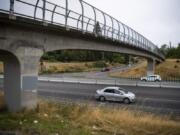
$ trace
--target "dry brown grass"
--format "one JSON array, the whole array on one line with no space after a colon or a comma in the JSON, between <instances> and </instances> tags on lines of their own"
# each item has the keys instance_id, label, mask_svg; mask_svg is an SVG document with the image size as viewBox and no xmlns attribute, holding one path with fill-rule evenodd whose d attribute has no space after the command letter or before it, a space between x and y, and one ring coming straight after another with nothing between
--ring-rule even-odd
<instances>
[{"instance_id":1,"label":"dry brown grass","mask_svg":"<svg viewBox=\"0 0 180 135\"><path fill-rule=\"evenodd\" d=\"M180 77L180 62L177 62L177 59L167 59L166 61L158 65L156 65L155 70L155 74L159 74L162 78L171 77ZM144 62L140 64L135 67L132 68L128 70L123 72L119 72L110 74L110 76L117 77L141 77L146 75L147 63L148 62Z\"/></svg>"},{"instance_id":2,"label":"dry brown grass","mask_svg":"<svg viewBox=\"0 0 180 135\"><path fill-rule=\"evenodd\" d=\"M93 62L75 62L69 63L53 62L43 62L43 70L48 73L58 73L69 72L73 72L78 71L76 72L85 71L90 71L97 70L97 68L93 67ZM3 73L3 64L4 63L0 62L0 73ZM41 72L41 68L39 65L39 72Z\"/></svg>"},{"instance_id":3,"label":"dry brown grass","mask_svg":"<svg viewBox=\"0 0 180 135\"><path fill-rule=\"evenodd\" d=\"M167 59L166 61L156 66L156 71L155 71L156 73L161 75L163 77L161 78L172 77L180 77L180 61L179 59L179 63L177 59Z\"/></svg>"},{"instance_id":4,"label":"dry brown grass","mask_svg":"<svg viewBox=\"0 0 180 135\"><path fill-rule=\"evenodd\" d=\"M0 89L0 110L4 108L5 107L4 94Z\"/></svg>"},{"instance_id":5,"label":"dry brown grass","mask_svg":"<svg viewBox=\"0 0 180 135\"><path fill-rule=\"evenodd\" d=\"M135 67L129 69L123 72L115 72L110 74L110 76L115 77L140 77L146 75L147 62L142 62L144 63L141 63Z\"/></svg>"},{"instance_id":6,"label":"dry brown grass","mask_svg":"<svg viewBox=\"0 0 180 135\"><path fill-rule=\"evenodd\" d=\"M95 131L102 131L109 134L136 135L157 135L155 134L162 135L176 134L178 135L180 132L179 127L180 129L180 123L173 121L169 120L168 118L156 116L152 114L147 114L140 112L133 112L129 110L125 109L113 109L113 110L102 108L89 108L80 115L78 111L74 110L73 113L77 113L75 118L74 123L77 127L85 127L91 130L94 124L96 127Z\"/></svg>"},{"instance_id":7,"label":"dry brown grass","mask_svg":"<svg viewBox=\"0 0 180 135\"><path fill-rule=\"evenodd\" d=\"M58 62L43 62L43 66L41 67L39 64L39 73L57 73L74 72L79 72L94 71L101 70L100 66L99 68L95 66L94 65L95 62L72 62L68 63ZM118 67L123 65L124 64L114 63L112 64L108 64L109 67ZM3 64L4 63L0 62L0 74L3 73Z\"/></svg>"},{"instance_id":8,"label":"dry brown grass","mask_svg":"<svg viewBox=\"0 0 180 135\"><path fill-rule=\"evenodd\" d=\"M113 134L118 135L171 135L179 135L180 133L180 122L174 121L169 119L168 116L164 117L146 113L138 111L133 111L126 108L117 109L117 108L111 109L113 108L97 107L96 107L88 105L70 105L69 107L65 105L65 106L58 108L56 106L50 105L50 107L47 103L41 102L40 105L41 106L40 111L41 114L46 113L60 115L56 112L60 112L59 111L65 115L69 120L71 124L74 129L84 129L88 131L92 132L96 135L102 134L103 135L109 135Z\"/></svg>"},{"instance_id":9,"label":"dry brown grass","mask_svg":"<svg viewBox=\"0 0 180 135\"><path fill-rule=\"evenodd\" d=\"M47 101L42 101L42 99L39 103L38 107L35 112L31 111L25 111L17 113L0 113L0 118L1 118L0 125L0 129L7 130L17 130L25 134L34 135L28 130L31 129L40 135L51 135L56 133L60 134L73 135L93 135L91 134L98 135L180 135L180 122L172 120L167 116L159 116L151 114L138 111L133 111L126 108L117 109L117 108L97 107L90 105L65 104ZM34 119L38 121L38 124L33 124ZM3 122L6 125L1 125ZM18 123L21 122L21 124Z\"/></svg>"},{"instance_id":10,"label":"dry brown grass","mask_svg":"<svg viewBox=\"0 0 180 135\"><path fill-rule=\"evenodd\" d=\"M93 62L86 62L88 63L82 62L73 62L69 63L53 62L43 62L44 66L43 67L43 73L57 73L72 72L80 72L85 71L98 70L94 68L93 67Z\"/></svg>"},{"instance_id":11,"label":"dry brown grass","mask_svg":"<svg viewBox=\"0 0 180 135\"><path fill-rule=\"evenodd\" d=\"M56 62L43 62L43 68L42 70L40 66L40 73L58 73L73 72L79 72L94 71L101 70L101 68L95 66L95 62L72 62L68 63ZM115 67L122 66L122 64L116 63L112 64L108 64L109 67Z\"/></svg>"}]
</instances>

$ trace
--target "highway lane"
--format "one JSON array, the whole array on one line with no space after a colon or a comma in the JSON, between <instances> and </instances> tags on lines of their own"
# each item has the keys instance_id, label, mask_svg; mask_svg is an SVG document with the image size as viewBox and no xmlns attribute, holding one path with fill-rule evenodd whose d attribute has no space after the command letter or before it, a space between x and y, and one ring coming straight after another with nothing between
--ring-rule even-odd
<instances>
[{"instance_id":1,"label":"highway lane","mask_svg":"<svg viewBox=\"0 0 180 135\"><path fill-rule=\"evenodd\" d=\"M175 114L180 117L180 88L170 88L146 87L126 86L119 86L135 93L137 97L137 99L136 103L129 105L124 105L123 103L105 102L104 105L116 106L120 107L123 106L135 108L139 108L146 111L150 111L165 114ZM49 99L55 99L61 101L68 101L73 102L102 104L94 99L95 90L103 88L110 85L96 84L85 84L77 83L57 82L53 82L39 81L38 86L38 95L44 98ZM2 89L2 85L1 83L0 88L1 89Z\"/></svg>"},{"instance_id":2,"label":"highway lane","mask_svg":"<svg viewBox=\"0 0 180 135\"><path fill-rule=\"evenodd\" d=\"M145 87L125 86L121 86L124 88L130 91L135 93L137 97L137 102L127 106L132 107L137 107L145 109L145 110L150 109L156 112L160 111L159 112L167 114L175 113L175 114L180 116L180 89L174 88L161 88ZM43 82L39 82L38 90L38 94L41 96L53 99L63 100L67 100L67 99L73 102L86 102L99 103L94 99L94 95L96 90L99 89L106 87L108 85L92 84L69 83ZM122 103L112 103L106 102L105 104L109 105L122 106L126 106Z\"/></svg>"}]
</instances>

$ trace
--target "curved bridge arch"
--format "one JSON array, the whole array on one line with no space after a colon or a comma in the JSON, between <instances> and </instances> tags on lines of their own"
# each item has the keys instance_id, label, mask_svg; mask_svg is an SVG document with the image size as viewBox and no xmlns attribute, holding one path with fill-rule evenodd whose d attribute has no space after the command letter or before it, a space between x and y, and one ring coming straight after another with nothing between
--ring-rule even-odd
<instances>
[{"instance_id":1,"label":"curved bridge arch","mask_svg":"<svg viewBox=\"0 0 180 135\"><path fill-rule=\"evenodd\" d=\"M137 47L145 51L157 56L164 61L164 57L160 52L157 46L150 41L146 38L131 28L101 10L86 2L82 0L77 0L79 6L80 4L81 14L76 11L70 9L69 6L69 0L64 0L65 6L64 4L60 5L61 4L58 5L48 0L33 0L32 2L28 2L25 0L9 0L10 8L8 9L0 9L0 12L5 12L3 13L9 14L10 12L10 18L14 18L17 16L19 16L31 19L35 21L36 20L43 23L43 25L47 26L51 24L51 25L55 25L60 27L64 27L68 30L70 29L74 30L78 30L79 32L93 34L94 34L96 38L98 36L105 39L110 39L113 41L117 41L117 42L131 45L133 47ZM14 6L16 4L22 7L22 10L24 6L25 7L29 8L29 12L31 13L24 13L22 12ZM85 12L87 12L85 6L91 8L94 14L93 17L91 17L85 16ZM101 33L95 33L94 30L97 24L98 21L101 29ZM103 15L103 19L97 20L97 16L98 12L102 17ZM55 16L59 17L60 18L65 18L63 19L57 20ZM69 23L69 21L73 21L77 23L76 24L72 23ZM7 0L1 0L2 3L6 1L7 3ZM81 28L79 28L79 24L81 24ZM42 12L36 12L40 10ZM57 8L61 10L56 10ZM92 28L90 29L87 28Z\"/></svg>"}]
</instances>

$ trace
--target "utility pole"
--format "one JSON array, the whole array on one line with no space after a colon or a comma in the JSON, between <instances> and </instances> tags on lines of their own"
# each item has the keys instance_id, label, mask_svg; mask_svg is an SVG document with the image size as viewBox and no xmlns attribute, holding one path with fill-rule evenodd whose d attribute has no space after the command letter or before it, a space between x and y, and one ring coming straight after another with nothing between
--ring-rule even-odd
<instances>
[{"instance_id":1,"label":"utility pole","mask_svg":"<svg viewBox=\"0 0 180 135\"><path fill-rule=\"evenodd\" d=\"M102 52L102 59L104 62L105 59L104 52Z\"/></svg>"},{"instance_id":2,"label":"utility pole","mask_svg":"<svg viewBox=\"0 0 180 135\"><path fill-rule=\"evenodd\" d=\"M131 56L129 54L129 61L128 66L130 67L132 63L131 60Z\"/></svg>"},{"instance_id":3,"label":"utility pole","mask_svg":"<svg viewBox=\"0 0 180 135\"><path fill-rule=\"evenodd\" d=\"M172 44L170 40L169 45L169 47L172 48Z\"/></svg>"}]
</instances>

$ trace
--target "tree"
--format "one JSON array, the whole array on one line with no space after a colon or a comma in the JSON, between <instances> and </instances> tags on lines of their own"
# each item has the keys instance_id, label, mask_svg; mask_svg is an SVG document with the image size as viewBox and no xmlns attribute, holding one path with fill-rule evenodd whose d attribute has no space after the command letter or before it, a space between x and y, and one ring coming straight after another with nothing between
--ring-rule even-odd
<instances>
[{"instance_id":1,"label":"tree","mask_svg":"<svg viewBox=\"0 0 180 135\"><path fill-rule=\"evenodd\" d=\"M167 44L165 44L161 46L160 51L163 55L166 55L169 48Z\"/></svg>"},{"instance_id":2,"label":"tree","mask_svg":"<svg viewBox=\"0 0 180 135\"><path fill-rule=\"evenodd\" d=\"M168 48L167 51L166 58L180 58L180 44L179 42L178 47Z\"/></svg>"}]
</instances>

